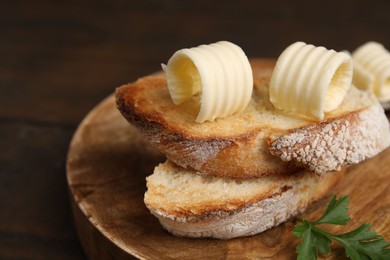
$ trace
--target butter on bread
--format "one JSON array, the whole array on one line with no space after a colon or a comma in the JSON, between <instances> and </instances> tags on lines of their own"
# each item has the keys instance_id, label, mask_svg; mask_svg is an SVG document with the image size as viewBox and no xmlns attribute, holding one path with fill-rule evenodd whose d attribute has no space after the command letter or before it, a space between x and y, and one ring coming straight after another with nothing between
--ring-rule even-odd
<instances>
[{"instance_id":1,"label":"butter on bread","mask_svg":"<svg viewBox=\"0 0 390 260\"><path fill-rule=\"evenodd\" d=\"M180 104L188 100L193 96L197 95L199 99L200 109L196 121L202 123L205 121L213 121L217 118L222 118L244 110L251 99L253 88L253 80L251 66L247 57L242 49L235 44L227 41L221 41L206 45L201 45L197 47L181 49L175 52L166 65L161 65L164 71L167 79L168 90L174 104Z\"/></svg>"},{"instance_id":2,"label":"butter on bread","mask_svg":"<svg viewBox=\"0 0 390 260\"><path fill-rule=\"evenodd\" d=\"M300 169L306 168L320 175L330 171L340 170L343 166L357 163L377 154L389 146L390 142L389 124L381 106L373 94L351 87L345 99L337 109L327 114L322 121L317 121L294 114L275 110L269 101L268 92L268 85L276 60L252 59L251 63L254 79L254 89L252 99L246 109L242 112L213 122L197 123L195 120L199 106L198 102L190 100L177 106L173 104L168 92L166 80L164 74L156 74L142 78L133 83L119 87L116 91L117 107L126 119L141 130L149 141L157 147L172 161L182 167L196 170L199 174L235 178L253 178L269 175L292 173Z\"/></svg>"},{"instance_id":3,"label":"butter on bread","mask_svg":"<svg viewBox=\"0 0 390 260\"><path fill-rule=\"evenodd\" d=\"M143 200L151 213L157 217L164 228L176 236L195 237L209 237L223 239L252 235L256 234L275 226L302 212L313 202L321 198L326 194L336 185L343 175L344 170L340 172L330 172L319 176L306 170L300 171L293 174L283 174L271 176L267 176L246 180L242 180L205 176L196 173L182 168L167 160L155 168L154 173L147 178L147 185L148 189Z\"/></svg>"}]
</instances>

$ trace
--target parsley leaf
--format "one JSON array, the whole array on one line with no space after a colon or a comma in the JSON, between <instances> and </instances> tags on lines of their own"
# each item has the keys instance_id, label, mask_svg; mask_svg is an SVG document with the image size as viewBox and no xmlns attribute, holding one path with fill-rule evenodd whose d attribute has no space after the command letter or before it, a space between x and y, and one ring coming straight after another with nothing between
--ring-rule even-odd
<instances>
[{"instance_id":1,"label":"parsley leaf","mask_svg":"<svg viewBox=\"0 0 390 260\"><path fill-rule=\"evenodd\" d=\"M377 235L375 231L370 231L370 224L364 224L352 231L341 235L334 236L334 239L343 244L346 252L346 255L352 259L390 259L390 249L386 249L390 244L384 240L381 236Z\"/></svg>"},{"instance_id":2,"label":"parsley leaf","mask_svg":"<svg viewBox=\"0 0 390 260\"><path fill-rule=\"evenodd\" d=\"M335 195L333 195L330 202L329 203L323 216L314 222L316 224L320 224L324 223L340 225L346 225L350 218L347 213L348 209L347 207L349 203L349 197L347 196L342 196L338 199L337 200Z\"/></svg>"},{"instance_id":3,"label":"parsley leaf","mask_svg":"<svg viewBox=\"0 0 390 260\"><path fill-rule=\"evenodd\" d=\"M297 246L298 260L305 259L317 259L318 253L322 254L326 254L330 252L329 244L334 240L340 243L344 247L346 255L353 260L362 259L390 259L390 254L389 243L385 241L383 237L379 235L374 231L370 230L371 226L368 224L364 224L352 231L338 235L329 233L316 225L321 224L327 224L346 225L350 218L347 213L348 210L349 196L342 196L338 199L334 196L333 196L324 213L319 219L313 222L303 219L298 219L299 225L298 223L293 231L294 236L302 239L301 243Z\"/></svg>"},{"instance_id":4,"label":"parsley leaf","mask_svg":"<svg viewBox=\"0 0 390 260\"><path fill-rule=\"evenodd\" d=\"M330 247L327 245L332 242L328 237L320 233L313 231L314 225L307 220L301 219L302 224L296 226L293 232L294 235L300 238L302 238L302 242L298 245L297 250L301 254L298 254L298 260L317 259L317 248L321 254L326 254L330 252Z\"/></svg>"}]
</instances>

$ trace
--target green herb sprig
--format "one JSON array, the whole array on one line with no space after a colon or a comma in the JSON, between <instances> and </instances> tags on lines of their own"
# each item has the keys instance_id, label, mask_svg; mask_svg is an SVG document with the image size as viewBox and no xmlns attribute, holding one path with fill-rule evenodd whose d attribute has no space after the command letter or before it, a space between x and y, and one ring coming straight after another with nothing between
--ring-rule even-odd
<instances>
[{"instance_id":1,"label":"green herb sprig","mask_svg":"<svg viewBox=\"0 0 390 260\"><path fill-rule=\"evenodd\" d=\"M341 196L338 200L334 194L331 200L327 207L325 212L320 218L313 222L304 219L298 218L298 223L292 233L297 237L302 239L297 248L298 260L317 259L318 253L322 254L326 254L330 252L330 243L334 240L338 242L344 247L346 255L352 260L365 259L380 259L378 260L390 259L390 249L388 248L390 244L374 231L369 229L372 227L368 224L364 224L350 232L338 235L330 233L318 227L319 224L323 224L346 225L350 219L348 212L349 196Z\"/></svg>"}]
</instances>

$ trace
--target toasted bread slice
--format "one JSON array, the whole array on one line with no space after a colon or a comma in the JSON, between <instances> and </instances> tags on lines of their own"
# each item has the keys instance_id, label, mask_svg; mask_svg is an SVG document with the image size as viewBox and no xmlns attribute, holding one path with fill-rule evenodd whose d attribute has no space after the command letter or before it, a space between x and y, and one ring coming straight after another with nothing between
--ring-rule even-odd
<instances>
[{"instance_id":1,"label":"toasted bread slice","mask_svg":"<svg viewBox=\"0 0 390 260\"><path fill-rule=\"evenodd\" d=\"M253 59L251 63L254 77L254 90L251 102L244 112L210 122L200 123L194 122L200 105L196 98L177 106L172 103L167 87L166 79L162 73L142 78L135 82L118 88L116 92L117 107L126 119L140 129L151 143L158 147L170 160L185 168L194 169L200 173L216 176L236 178L252 178L268 175L290 173L302 168L306 168L319 174L337 170L346 165L354 164L375 155L390 145L390 133L388 121L381 106L372 94L351 87L343 103L334 111L330 113L320 122L295 114L282 112L274 109L268 98L268 83L275 64L274 60Z\"/></svg>"},{"instance_id":2,"label":"toasted bread slice","mask_svg":"<svg viewBox=\"0 0 390 260\"><path fill-rule=\"evenodd\" d=\"M306 170L291 174L284 174L241 180L199 175L192 171L184 169L167 160L155 168L154 173L147 178L147 190L144 200L151 213L157 217L165 229L177 236L192 237L209 237L225 239L256 234L275 226L285 221L303 211L314 201L319 199L332 189L341 178L344 172L331 172L319 176Z\"/></svg>"}]
</instances>

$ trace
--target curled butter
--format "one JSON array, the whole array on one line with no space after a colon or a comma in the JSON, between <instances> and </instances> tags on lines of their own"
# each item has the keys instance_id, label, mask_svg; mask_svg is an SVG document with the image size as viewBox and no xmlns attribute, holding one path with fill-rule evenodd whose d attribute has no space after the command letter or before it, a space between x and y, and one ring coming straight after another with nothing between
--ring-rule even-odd
<instances>
[{"instance_id":1,"label":"curled butter","mask_svg":"<svg viewBox=\"0 0 390 260\"><path fill-rule=\"evenodd\" d=\"M323 47L317 47L301 42L296 42L285 49L278 59L271 78L269 90L271 103L278 109L302 114L319 119L324 119L324 113L332 111L340 105L351 85L353 70L352 60L350 56L344 53L332 50L328 50Z\"/></svg>"},{"instance_id":2,"label":"curled butter","mask_svg":"<svg viewBox=\"0 0 390 260\"><path fill-rule=\"evenodd\" d=\"M174 53L166 65L161 64L167 78L168 88L171 97L174 104L178 105L190 99L195 95L200 95L200 110L197 116L196 121L201 123L207 121L213 121L217 118L221 118L238 112L242 112L247 106L251 98L253 89L253 79L252 70L248 58L240 47L230 42L223 41L207 45L201 45L197 47L181 49Z\"/></svg>"},{"instance_id":3,"label":"curled butter","mask_svg":"<svg viewBox=\"0 0 390 260\"><path fill-rule=\"evenodd\" d=\"M390 53L384 47L384 46L376 42L369 42L357 48L352 54L352 58L354 63L354 69L353 84L361 89L373 91L379 100L385 102L390 100Z\"/></svg>"}]
</instances>

